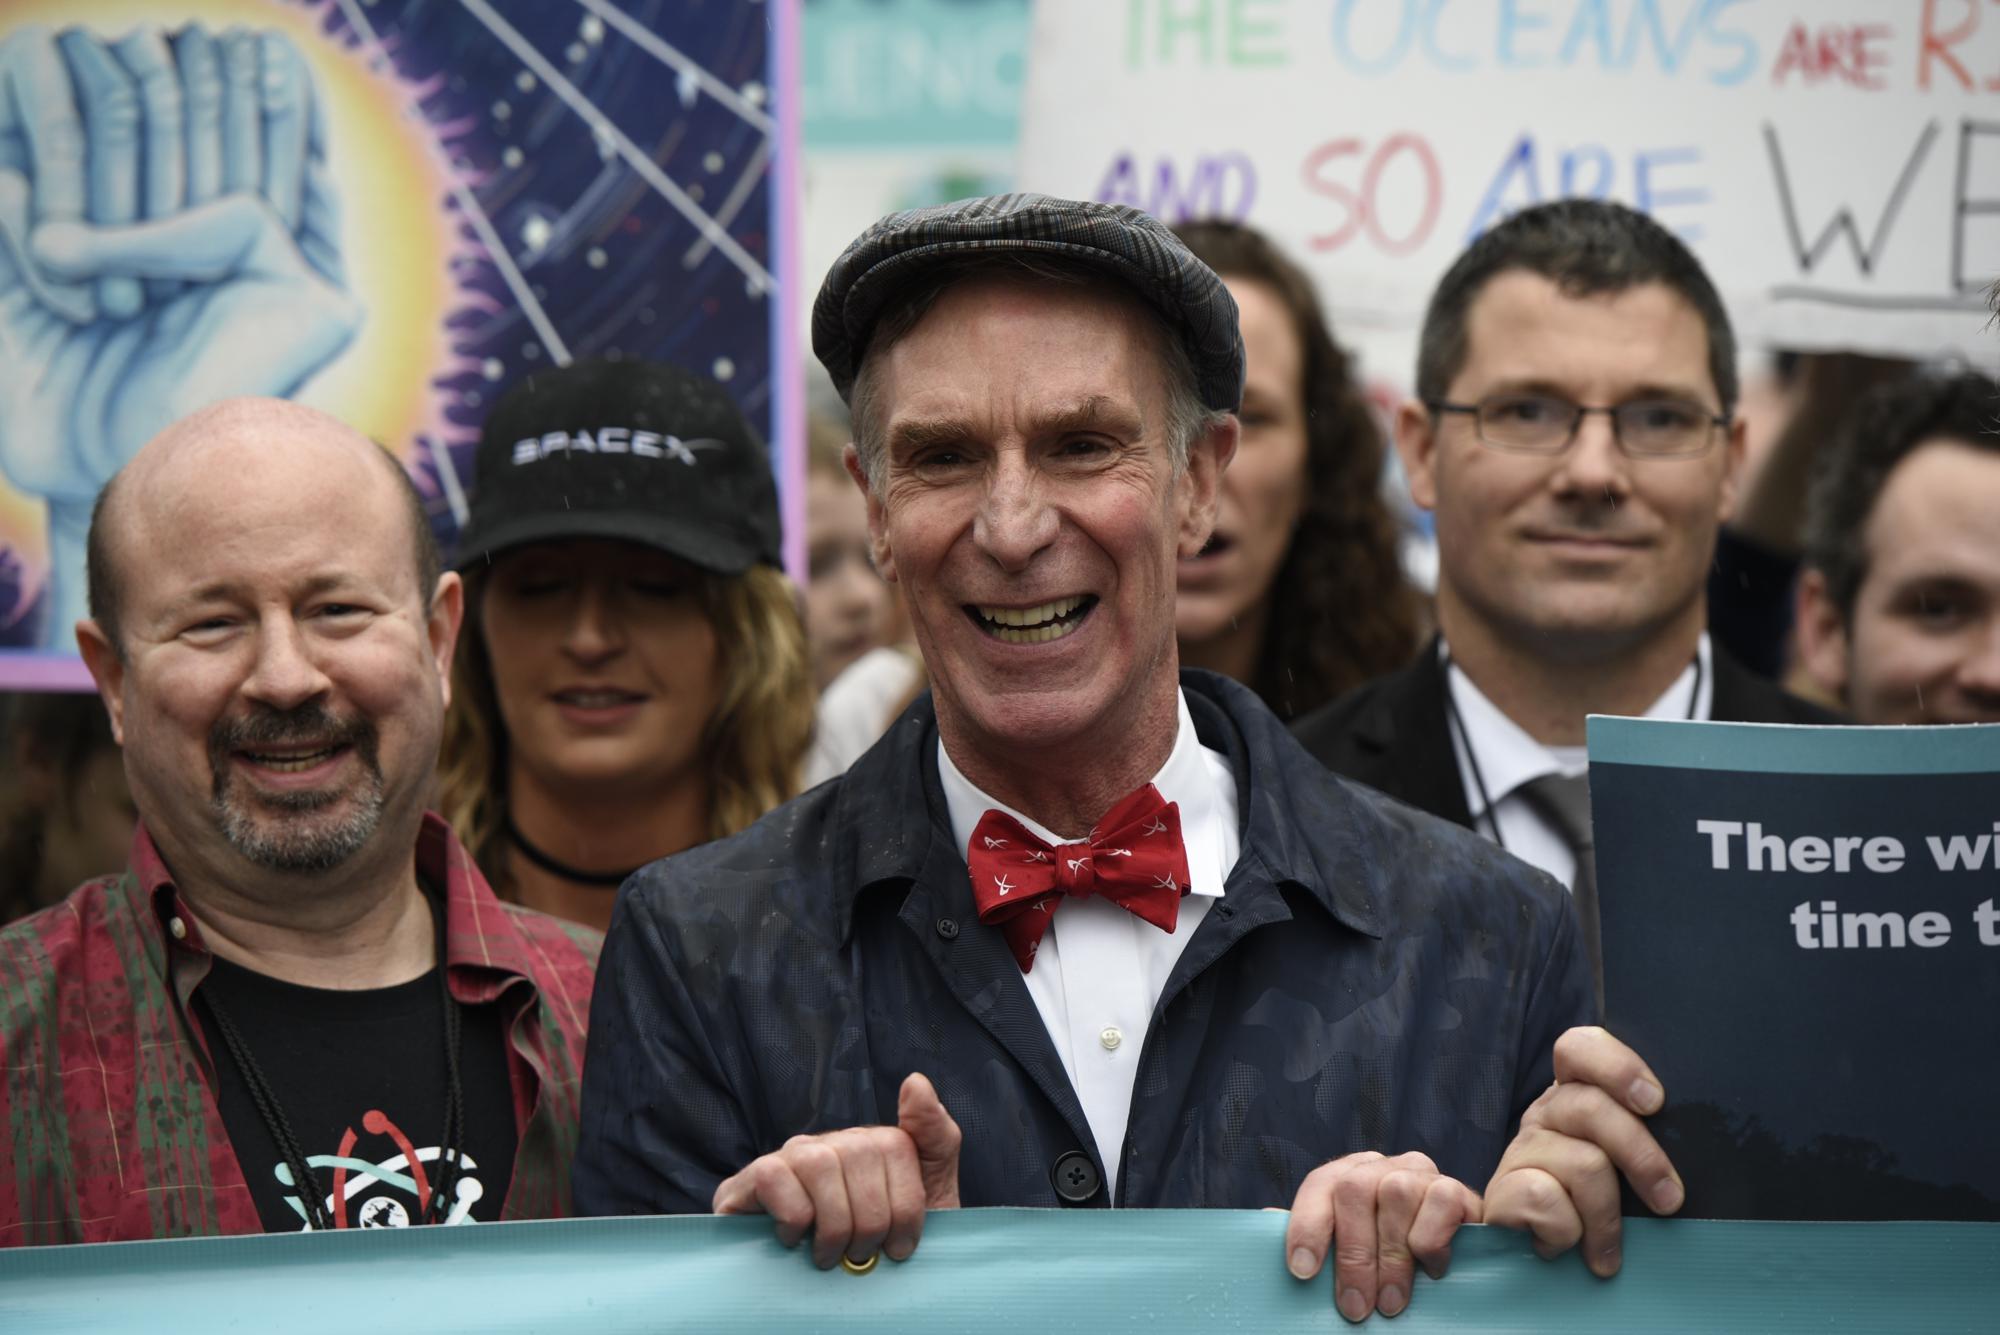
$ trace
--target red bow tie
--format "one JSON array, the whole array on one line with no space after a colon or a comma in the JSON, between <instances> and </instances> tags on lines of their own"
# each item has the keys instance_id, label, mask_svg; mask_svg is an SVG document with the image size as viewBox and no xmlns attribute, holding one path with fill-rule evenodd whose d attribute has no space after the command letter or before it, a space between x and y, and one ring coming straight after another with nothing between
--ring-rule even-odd
<instances>
[{"instance_id":1,"label":"red bow tie","mask_svg":"<svg viewBox=\"0 0 2000 1335\"><path fill-rule=\"evenodd\" d=\"M1050 845L1028 831L1019 821L997 810L987 810L974 829L967 855L980 921L1000 926L1023 972L1030 971L1040 942L1063 895L1101 895L1169 934L1176 928L1179 901L1190 887L1177 804L1164 802L1157 789L1148 783L1113 807L1083 841Z\"/></svg>"}]
</instances>

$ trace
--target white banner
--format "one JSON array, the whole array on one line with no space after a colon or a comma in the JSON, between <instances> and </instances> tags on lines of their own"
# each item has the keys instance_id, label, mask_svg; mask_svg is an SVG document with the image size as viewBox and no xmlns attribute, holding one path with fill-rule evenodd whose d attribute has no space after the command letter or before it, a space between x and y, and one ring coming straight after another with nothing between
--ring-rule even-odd
<instances>
[{"instance_id":1,"label":"white banner","mask_svg":"<svg viewBox=\"0 0 2000 1335\"><path fill-rule=\"evenodd\" d=\"M1166 218L1234 217L1266 230L1313 271L1345 338L1406 352L1434 282L1470 239L1512 211L1564 195L1609 196L1647 211L1694 247L1722 291L1745 344L2000 362L1984 296L2000 271L2000 3L1989 0L1042 0L1035 13L1022 137L1021 188L1137 205Z\"/></svg>"}]
</instances>

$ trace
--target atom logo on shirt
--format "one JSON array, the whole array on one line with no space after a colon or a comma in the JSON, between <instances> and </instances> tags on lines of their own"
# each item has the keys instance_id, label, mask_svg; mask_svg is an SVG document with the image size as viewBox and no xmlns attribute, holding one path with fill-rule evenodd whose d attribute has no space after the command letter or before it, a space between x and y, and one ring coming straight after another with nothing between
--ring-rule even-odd
<instances>
[{"instance_id":1,"label":"atom logo on shirt","mask_svg":"<svg viewBox=\"0 0 2000 1335\"><path fill-rule=\"evenodd\" d=\"M332 1169L332 1187L324 1202L336 1228L406 1227L423 1217L434 1189L433 1174L443 1151L437 1146L416 1148L399 1126L380 1110L370 1109L362 1119L362 1128L372 1137L385 1139L395 1152L377 1161L357 1153L362 1137L350 1126L344 1132L337 1153L307 1156L307 1167L313 1171ZM476 1163L469 1155L458 1154L460 1170L453 1183L451 1206L443 1222L451 1226L470 1222L472 1208L485 1194ZM299 1216L303 1232L312 1230L301 1197L287 1194L285 1201ZM281 1186L297 1190L289 1166L281 1161L272 1170Z\"/></svg>"}]
</instances>

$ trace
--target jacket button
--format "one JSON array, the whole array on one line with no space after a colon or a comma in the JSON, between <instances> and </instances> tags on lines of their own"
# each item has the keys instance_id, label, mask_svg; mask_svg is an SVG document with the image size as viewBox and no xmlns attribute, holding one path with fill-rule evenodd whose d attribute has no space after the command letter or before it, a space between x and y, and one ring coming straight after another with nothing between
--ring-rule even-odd
<instances>
[{"instance_id":1,"label":"jacket button","mask_svg":"<svg viewBox=\"0 0 2000 1335\"><path fill-rule=\"evenodd\" d=\"M935 924L935 931L940 938L949 941L954 940L960 935L960 928L955 919L948 917L940 917Z\"/></svg>"},{"instance_id":2,"label":"jacket button","mask_svg":"<svg viewBox=\"0 0 2000 1335\"><path fill-rule=\"evenodd\" d=\"M1059 1198L1067 1205L1084 1205L1098 1194L1102 1184L1100 1172L1086 1153L1072 1150L1058 1157L1052 1168L1052 1183Z\"/></svg>"}]
</instances>

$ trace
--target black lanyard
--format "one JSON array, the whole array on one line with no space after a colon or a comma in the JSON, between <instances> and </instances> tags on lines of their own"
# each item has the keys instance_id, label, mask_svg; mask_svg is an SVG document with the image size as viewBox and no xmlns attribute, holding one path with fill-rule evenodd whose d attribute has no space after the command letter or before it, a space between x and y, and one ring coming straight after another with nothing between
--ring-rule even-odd
<instances>
[{"instance_id":1,"label":"black lanyard","mask_svg":"<svg viewBox=\"0 0 2000 1335\"><path fill-rule=\"evenodd\" d=\"M1458 708L1449 674L1451 663L1447 655L1444 665L1446 674L1445 695L1449 723L1466 756L1475 790L1481 802L1482 814L1493 842L1505 851L1507 846L1498 823L1495 806L1486 786L1479 766L1475 747ZM1704 670L1701 654L1697 652L1693 661L1694 676L1686 719L1692 722L1695 718L1704 681Z\"/></svg>"}]
</instances>

